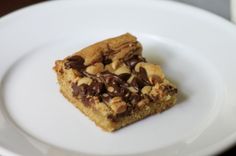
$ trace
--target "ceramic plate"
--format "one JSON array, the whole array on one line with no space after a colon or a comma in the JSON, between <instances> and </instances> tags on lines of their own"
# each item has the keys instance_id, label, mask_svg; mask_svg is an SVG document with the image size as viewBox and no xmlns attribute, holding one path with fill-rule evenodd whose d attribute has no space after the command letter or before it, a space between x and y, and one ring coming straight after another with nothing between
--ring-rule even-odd
<instances>
[{"instance_id":1,"label":"ceramic plate","mask_svg":"<svg viewBox=\"0 0 236 156\"><path fill-rule=\"evenodd\" d=\"M97 1L93 0L62 0L42 3L17 11L0 19L0 77L1 83L0 98L1 102L0 125L0 145L2 154L9 155L40 156L113 155L173 155L177 156L190 155L208 155L217 153L233 144L236 140L236 85L235 81L236 77L235 69L236 65L236 27L218 16L199 9L170 1L146 0L122 0L118 1L102 0ZM148 61L160 64L168 78L177 84L179 91L179 95L177 105L169 110L136 123L113 133L104 132L74 107L60 94L55 74L52 69L55 60L63 58L82 48L100 40L122 34L130 31L144 46L144 55Z\"/></svg>"}]
</instances>

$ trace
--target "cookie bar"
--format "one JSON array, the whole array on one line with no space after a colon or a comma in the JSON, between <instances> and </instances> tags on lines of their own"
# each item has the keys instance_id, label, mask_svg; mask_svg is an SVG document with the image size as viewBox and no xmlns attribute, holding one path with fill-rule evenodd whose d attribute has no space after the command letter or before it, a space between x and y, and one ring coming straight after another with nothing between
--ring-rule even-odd
<instances>
[{"instance_id":1,"label":"cookie bar","mask_svg":"<svg viewBox=\"0 0 236 156\"><path fill-rule=\"evenodd\" d=\"M100 127L106 131L114 131L120 128L151 115L161 112L174 105L176 101L177 93L177 88L167 80L159 65L148 63L142 55L142 46L133 35L128 33L120 36L102 41L85 48L62 60L56 60L54 68L56 72L61 92L70 102L92 120Z\"/></svg>"}]
</instances>

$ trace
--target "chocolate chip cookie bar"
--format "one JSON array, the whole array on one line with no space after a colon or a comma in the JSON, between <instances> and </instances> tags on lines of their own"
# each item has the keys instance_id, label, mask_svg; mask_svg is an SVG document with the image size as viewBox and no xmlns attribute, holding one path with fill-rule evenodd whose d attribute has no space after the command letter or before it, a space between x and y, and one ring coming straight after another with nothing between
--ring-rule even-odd
<instances>
[{"instance_id":1,"label":"chocolate chip cookie bar","mask_svg":"<svg viewBox=\"0 0 236 156\"><path fill-rule=\"evenodd\" d=\"M54 68L55 72L56 72L61 92L71 103L92 120L100 127L106 131L114 131L134 122L142 119L153 114L159 113L174 105L177 97L177 88L165 78L165 76L159 65L148 63L146 59L142 56L142 46L133 35L128 33L120 36L102 41L85 48L62 60L56 60Z\"/></svg>"}]
</instances>

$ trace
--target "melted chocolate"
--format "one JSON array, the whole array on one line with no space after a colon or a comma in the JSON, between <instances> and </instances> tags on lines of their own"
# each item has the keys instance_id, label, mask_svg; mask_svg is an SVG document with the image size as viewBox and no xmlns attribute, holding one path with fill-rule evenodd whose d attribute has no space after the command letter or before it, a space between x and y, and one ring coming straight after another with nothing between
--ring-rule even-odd
<instances>
[{"instance_id":1,"label":"melted chocolate","mask_svg":"<svg viewBox=\"0 0 236 156\"><path fill-rule=\"evenodd\" d=\"M145 82L143 81L138 77L134 77L132 81L131 82L131 87L132 85L135 89L139 90L141 89L145 86Z\"/></svg>"},{"instance_id":2,"label":"melted chocolate","mask_svg":"<svg viewBox=\"0 0 236 156\"><path fill-rule=\"evenodd\" d=\"M142 57L139 55L135 55L129 59L125 61L124 61L126 65L130 67L132 70L134 68L137 63L142 62L146 62L146 60Z\"/></svg>"},{"instance_id":3,"label":"melted chocolate","mask_svg":"<svg viewBox=\"0 0 236 156\"><path fill-rule=\"evenodd\" d=\"M109 72L110 71L104 71L106 72L102 72L100 78L101 76L102 80L105 84L106 85L116 85L124 83L122 79L118 76L114 74Z\"/></svg>"},{"instance_id":4,"label":"melted chocolate","mask_svg":"<svg viewBox=\"0 0 236 156\"><path fill-rule=\"evenodd\" d=\"M105 85L103 83L96 81L98 80L93 80L91 84L90 85L89 89L90 95L99 95L105 92Z\"/></svg>"},{"instance_id":5,"label":"melted chocolate","mask_svg":"<svg viewBox=\"0 0 236 156\"><path fill-rule=\"evenodd\" d=\"M72 87L73 93L72 91L73 96L78 96L79 94L79 87L74 83L72 83Z\"/></svg>"},{"instance_id":6,"label":"melted chocolate","mask_svg":"<svg viewBox=\"0 0 236 156\"><path fill-rule=\"evenodd\" d=\"M130 78L131 74L127 73L122 73L124 74L120 74L119 77L121 79L124 81L126 81Z\"/></svg>"},{"instance_id":7,"label":"melted chocolate","mask_svg":"<svg viewBox=\"0 0 236 156\"><path fill-rule=\"evenodd\" d=\"M83 103L87 105L94 103L93 96L97 96L100 101L108 104L112 97L121 97L130 107L126 110L132 110L131 106L132 107L138 103L143 98L140 94L140 90L146 85L151 85L147 76L147 72L144 68L140 67L140 72L135 72L133 69L138 62L145 62L145 59L138 55L134 55L133 57L125 61L125 64L132 69L132 73L136 75L130 83L127 82L131 75L131 74L127 73L119 74L121 75L116 75L108 71L105 71L97 75L90 74L85 71L86 67L84 64L84 59L79 56L73 56L67 59L67 62L65 63L65 67L74 69L78 71L80 75L89 77L93 80L90 85L82 84L78 86L74 83L72 83L73 96L77 97L79 95ZM111 63L111 58L110 60L107 56L103 56L102 63L105 65ZM131 86L139 90L139 93L133 93L127 88ZM163 89L169 92L178 92L170 86ZM153 79L156 83L160 79L157 77ZM108 90L107 88L111 87L114 89ZM111 116L112 120L115 118ZM150 99L154 99L151 96Z\"/></svg>"},{"instance_id":8,"label":"melted chocolate","mask_svg":"<svg viewBox=\"0 0 236 156\"><path fill-rule=\"evenodd\" d=\"M89 86L90 85L84 84L80 84L82 85L78 86L78 93L81 97L82 96L90 95Z\"/></svg>"},{"instance_id":9,"label":"melted chocolate","mask_svg":"<svg viewBox=\"0 0 236 156\"><path fill-rule=\"evenodd\" d=\"M142 67L140 67L140 72L138 74L143 82L144 82L145 85L151 85L151 84L148 78L146 70Z\"/></svg>"},{"instance_id":10,"label":"melted chocolate","mask_svg":"<svg viewBox=\"0 0 236 156\"><path fill-rule=\"evenodd\" d=\"M112 63L112 61L109 57L104 55L102 59L102 63L105 65Z\"/></svg>"},{"instance_id":11,"label":"melted chocolate","mask_svg":"<svg viewBox=\"0 0 236 156\"><path fill-rule=\"evenodd\" d=\"M84 75L84 73L83 73L86 67L84 64L84 60L81 56L75 55L67 59L67 62L65 62L65 68L67 69L71 68L77 70L79 74L80 77L83 77Z\"/></svg>"},{"instance_id":12,"label":"melted chocolate","mask_svg":"<svg viewBox=\"0 0 236 156\"><path fill-rule=\"evenodd\" d=\"M67 59L68 62L65 63L65 67L67 68L71 68L76 69L85 67L84 66L84 60L81 56L75 55Z\"/></svg>"}]
</instances>

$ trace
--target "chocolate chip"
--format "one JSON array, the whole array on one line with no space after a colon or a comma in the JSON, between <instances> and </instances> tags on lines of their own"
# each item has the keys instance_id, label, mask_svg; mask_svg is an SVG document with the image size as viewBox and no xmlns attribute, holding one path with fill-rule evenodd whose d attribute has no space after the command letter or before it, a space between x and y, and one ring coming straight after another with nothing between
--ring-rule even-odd
<instances>
[{"instance_id":1,"label":"chocolate chip","mask_svg":"<svg viewBox=\"0 0 236 156\"><path fill-rule=\"evenodd\" d=\"M78 96L79 94L79 88L76 83L72 83L72 92L73 96Z\"/></svg>"},{"instance_id":2,"label":"chocolate chip","mask_svg":"<svg viewBox=\"0 0 236 156\"><path fill-rule=\"evenodd\" d=\"M111 88L112 86L112 90L110 89L107 89L109 96L113 97L117 97L117 96L122 98L126 98L129 94L130 91L125 87L118 85L112 85L107 87L109 88L110 87Z\"/></svg>"},{"instance_id":3,"label":"chocolate chip","mask_svg":"<svg viewBox=\"0 0 236 156\"><path fill-rule=\"evenodd\" d=\"M124 74L120 74L119 77L120 78L124 81L126 81L130 78L131 74L127 73L122 73Z\"/></svg>"},{"instance_id":4,"label":"chocolate chip","mask_svg":"<svg viewBox=\"0 0 236 156\"><path fill-rule=\"evenodd\" d=\"M65 64L64 64L66 69L71 69L69 68L76 69L77 67L77 63L72 61L67 61L69 62L65 62Z\"/></svg>"},{"instance_id":5,"label":"chocolate chip","mask_svg":"<svg viewBox=\"0 0 236 156\"><path fill-rule=\"evenodd\" d=\"M132 107L138 103L143 97L138 94L140 93L131 93L128 87L132 86L138 90L140 90L146 85L151 85L148 79L146 70L140 66L140 70L137 74L133 69L138 62L145 61L145 59L138 55L136 55L129 59L124 61L126 65L130 67L136 76L133 79L130 84L127 81L131 75L130 73L124 73L119 75L115 75L115 74L108 71L102 72L96 75L89 74L85 70L86 66L84 64L84 59L79 56L73 56L67 59L65 66L68 68L72 68L76 70L83 76L87 76L93 80L90 85L86 84L82 84L79 86L76 85L76 83L72 83L73 96L78 96L79 94L83 103L87 106L95 102L93 97L96 96L100 102L108 103L114 97L121 97L129 106L127 110L124 114L132 111ZM107 56L103 56L102 61L104 65L112 63L112 60ZM114 121L117 120L117 116L111 116L107 117ZM167 90L170 90L170 87L167 87ZM153 80L156 81L157 78ZM110 87L110 89L107 88Z\"/></svg>"},{"instance_id":6,"label":"chocolate chip","mask_svg":"<svg viewBox=\"0 0 236 156\"><path fill-rule=\"evenodd\" d=\"M146 60L142 57L138 55L135 55L129 59L125 61L124 61L127 66L129 66L132 70L134 68L137 63L141 62L145 62Z\"/></svg>"},{"instance_id":7,"label":"chocolate chip","mask_svg":"<svg viewBox=\"0 0 236 156\"><path fill-rule=\"evenodd\" d=\"M105 91L105 87L103 83L96 81L98 80L93 80L89 87L88 93L89 92L88 94L91 95L98 95L104 92Z\"/></svg>"},{"instance_id":8,"label":"chocolate chip","mask_svg":"<svg viewBox=\"0 0 236 156\"><path fill-rule=\"evenodd\" d=\"M131 86L137 89L139 88L138 83L137 81L139 80L135 77L134 77L131 82L131 84L130 82Z\"/></svg>"},{"instance_id":9,"label":"chocolate chip","mask_svg":"<svg viewBox=\"0 0 236 156\"><path fill-rule=\"evenodd\" d=\"M85 66L84 65L84 60L81 56L75 55L70 57L66 60L69 62L66 62L66 66L70 68L77 68Z\"/></svg>"},{"instance_id":10,"label":"chocolate chip","mask_svg":"<svg viewBox=\"0 0 236 156\"><path fill-rule=\"evenodd\" d=\"M138 74L140 76L141 80L143 80L146 86L147 85L151 85L149 80L147 74L146 70L142 67L140 67L140 69L138 70L140 70Z\"/></svg>"},{"instance_id":11,"label":"chocolate chip","mask_svg":"<svg viewBox=\"0 0 236 156\"><path fill-rule=\"evenodd\" d=\"M71 61L75 61L82 65L84 64L84 60L81 56L77 55L74 55L70 57L66 60Z\"/></svg>"},{"instance_id":12,"label":"chocolate chip","mask_svg":"<svg viewBox=\"0 0 236 156\"><path fill-rule=\"evenodd\" d=\"M130 84L132 85L130 86L132 86L136 89L138 90L144 87L145 85L144 81L143 81L139 78L138 77L134 77Z\"/></svg>"},{"instance_id":13,"label":"chocolate chip","mask_svg":"<svg viewBox=\"0 0 236 156\"><path fill-rule=\"evenodd\" d=\"M121 87L118 94L117 95L123 98L124 97L128 95L126 94L130 94L130 92L127 88Z\"/></svg>"},{"instance_id":14,"label":"chocolate chip","mask_svg":"<svg viewBox=\"0 0 236 156\"><path fill-rule=\"evenodd\" d=\"M107 71L101 73L101 77L103 80L105 84L110 85L116 85L124 83L122 79L116 75Z\"/></svg>"},{"instance_id":15,"label":"chocolate chip","mask_svg":"<svg viewBox=\"0 0 236 156\"><path fill-rule=\"evenodd\" d=\"M68 61L64 63L66 64L64 64L66 69L70 69L71 68L76 70L80 73L79 74L80 77L84 76L83 71L85 70L84 61L84 60L81 56L75 55L70 57L66 60Z\"/></svg>"},{"instance_id":16,"label":"chocolate chip","mask_svg":"<svg viewBox=\"0 0 236 156\"><path fill-rule=\"evenodd\" d=\"M130 86L128 83L124 83L120 84L120 86L126 88Z\"/></svg>"},{"instance_id":17,"label":"chocolate chip","mask_svg":"<svg viewBox=\"0 0 236 156\"><path fill-rule=\"evenodd\" d=\"M104 55L102 59L102 63L105 65L110 64L112 61L109 57Z\"/></svg>"},{"instance_id":18,"label":"chocolate chip","mask_svg":"<svg viewBox=\"0 0 236 156\"><path fill-rule=\"evenodd\" d=\"M86 96L89 92L88 93L89 89L89 86L86 84L80 84L82 85L78 86L78 94L81 96Z\"/></svg>"},{"instance_id":19,"label":"chocolate chip","mask_svg":"<svg viewBox=\"0 0 236 156\"><path fill-rule=\"evenodd\" d=\"M129 98L131 94L132 93L128 90L127 89L122 98L127 104L129 102Z\"/></svg>"},{"instance_id":20,"label":"chocolate chip","mask_svg":"<svg viewBox=\"0 0 236 156\"><path fill-rule=\"evenodd\" d=\"M73 96L79 96L77 95L84 96L92 94L91 93L90 88L89 90L90 87L86 84L82 84L78 86L77 85L76 83L72 83L72 89L73 91L72 92Z\"/></svg>"}]
</instances>

